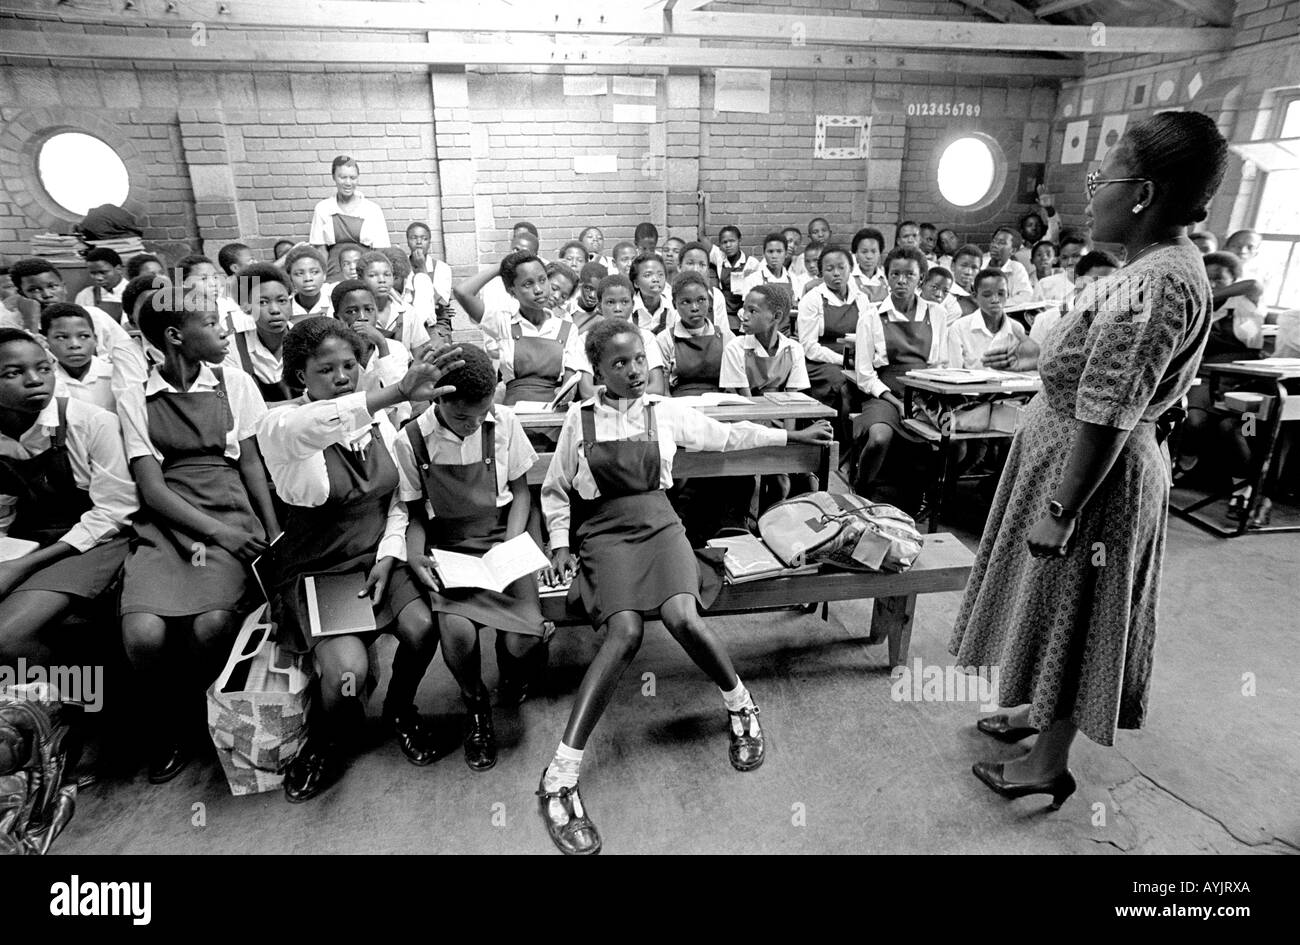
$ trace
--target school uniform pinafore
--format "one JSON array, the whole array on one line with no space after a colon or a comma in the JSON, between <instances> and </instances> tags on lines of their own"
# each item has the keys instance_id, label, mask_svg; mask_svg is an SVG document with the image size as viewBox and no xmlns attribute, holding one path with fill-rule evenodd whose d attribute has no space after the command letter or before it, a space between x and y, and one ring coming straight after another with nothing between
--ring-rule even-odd
<instances>
[{"instance_id":1,"label":"school uniform pinafore","mask_svg":"<svg viewBox=\"0 0 1300 945\"><path fill-rule=\"evenodd\" d=\"M770 357L760 358L755 350L751 348L745 349L745 371L751 393L758 394L768 391L780 391L784 389L793 367L793 349L788 346L780 346L776 354Z\"/></svg>"},{"instance_id":2,"label":"school uniform pinafore","mask_svg":"<svg viewBox=\"0 0 1300 945\"><path fill-rule=\"evenodd\" d=\"M685 337L674 336L674 362L672 396L677 397L718 391L722 358L725 345L720 333L714 330L711 334Z\"/></svg>"},{"instance_id":3,"label":"school uniform pinafore","mask_svg":"<svg viewBox=\"0 0 1300 945\"><path fill-rule=\"evenodd\" d=\"M514 345L514 377L506 382L504 404L512 406L521 400L530 401L550 401L558 388L563 369L563 356L572 323L568 322L562 323L557 339L549 339L536 336L523 337L522 326L517 322L511 326L511 335Z\"/></svg>"},{"instance_id":4,"label":"school uniform pinafore","mask_svg":"<svg viewBox=\"0 0 1300 945\"><path fill-rule=\"evenodd\" d=\"M833 304L823 296L823 325L818 344L841 355L852 350L859 314L857 298L845 304ZM811 387L806 393L820 402L835 407L840 406L840 394L846 379L843 368L837 365L819 361L807 360L806 365Z\"/></svg>"},{"instance_id":5,"label":"school uniform pinafore","mask_svg":"<svg viewBox=\"0 0 1300 945\"><path fill-rule=\"evenodd\" d=\"M701 571L682 524L660 485L661 458L653 404L645 403L646 433L633 439L596 441L594 403L581 407L582 448L600 496L586 501L574 493L573 502L579 570L568 597L571 605L580 599L594 628L600 628L610 616L621 611L649 612L678 594L692 594L702 608Z\"/></svg>"},{"instance_id":6,"label":"school uniform pinafore","mask_svg":"<svg viewBox=\"0 0 1300 945\"><path fill-rule=\"evenodd\" d=\"M904 375L909 371L927 366L933 340L933 327L927 305L923 320L893 321L883 312L879 315L886 343L887 364L877 369L877 377L897 396L902 397ZM918 441L917 437L903 426L903 419L896 407L876 396L867 400L853 425L855 439L864 435L874 423L886 423L898 434L912 441Z\"/></svg>"},{"instance_id":7,"label":"school uniform pinafore","mask_svg":"<svg viewBox=\"0 0 1300 945\"><path fill-rule=\"evenodd\" d=\"M362 573L368 575L384 532L391 500L399 482L397 468L376 424L372 424L370 443L358 451L336 442L323 450L329 486L327 501L316 507L287 505L283 522L284 534L273 550L271 605L280 644L296 652L311 651L320 640L310 635L303 577L307 575ZM406 567L396 561L383 598L372 605L376 627L381 629L392 623L405 605L417 597Z\"/></svg>"},{"instance_id":8,"label":"school uniform pinafore","mask_svg":"<svg viewBox=\"0 0 1300 945\"><path fill-rule=\"evenodd\" d=\"M294 396L284 379L271 383L262 381L256 372L252 360L248 340L245 333L236 331L232 316L227 315L226 326L229 333L233 336L242 369L256 384L265 402L271 404L291 400Z\"/></svg>"},{"instance_id":9,"label":"school uniform pinafore","mask_svg":"<svg viewBox=\"0 0 1300 945\"><path fill-rule=\"evenodd\" d=\"M38 542L42 549L60 540L93 506L89 493L77 487L67 447L67 398L59 397L58 402L58 427L51 436L49 449L25 460L0 457L0 490L18 498L15 517L8 530L9 537ZM66 557L31 575L12 591L47 591L93 600L110 588L119 574L129 547L130 532L126 531L82 553Z\"/></svg>"},{"instance_id":10,"label":"school uniform pinafore","mask_svg":"<svg viewBox=\"0 0 1300 945\"><path fill-rule=\"evenodd\" d=\"M149 440L163 456L161 465L166 486L196 509L232 526L264 539L265 529L253 509L236 463L225 455L227 434L235 424L221 368L213 367L217 390L181 392L159 391L146 398ZM149 613L164 617L190 616L217 610L238 610L246 595L248 573L244 564L221 546L145 515L136 527L137 538L125 563L121 613Z\"/></svg>"},{"instance_id":11,"label":"school uniform pinafore","mask_svg":"<svg viewBox=\"0 0 1300 945\"><path fill-rule=\"evenodd\" d=\"M434 514L425 533L431 547L479 556L506 539L510 505L496 507L498 488L494 423L484 423L480 428L482 461L467 464L433 463L417 422L404 427L413 452L424 500L433 506ZM541 636L545 633L535 575L529 574L511 583L502 594L488 589L456 589L427 593L431 611L461 616L474 623L510 632Z\"/></svg>"}]
</instances>

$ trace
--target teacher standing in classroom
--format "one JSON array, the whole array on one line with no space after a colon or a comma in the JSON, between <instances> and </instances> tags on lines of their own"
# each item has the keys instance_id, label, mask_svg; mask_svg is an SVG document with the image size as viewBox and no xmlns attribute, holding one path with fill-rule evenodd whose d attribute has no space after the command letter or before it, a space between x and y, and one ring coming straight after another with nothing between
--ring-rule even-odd
<instances>
[{"instance_id":1,"label":"teacher standing in classroom","mask_svg":"<svg viewBox=\"0 0 1300 945\"><path fill-rule=\"evenodd\" d=\"M391 243L384 214L381 207L358 192L359 166L353 158L341 155L333 160L330 171L337 193L315 204L308 242L329 253L332 263L335 255L333 248L340 244L353 243L373 249L390 248Z\"/></svg>"},{"instance_id":2,"label":"teacher standing in classroom","mask_svg":"<svg viewBox=\"0 0 1300 945\"><path fill-rule=\"evenodd\" d=\"M1056 810L1076 788L1067 763L1076 731L1105 746L1112 745L1117 728L1139 729L1145 721L1151 676L1170 475L1158 418L1185 395L1193 381L1209 331L1211 292L1199 251L1186 235L1188 226L1203 220L1226 167L1227 145L1211 117L1195 112L1162 112L1129 128L1102 166L1086 178L1094 240L1125 245L1128 264L1112 276L1090 284L1045 340L1037 361L1043 384L1012 444L949 645L960 666L1000 666L1000 703L1018 710L979 720L979 731L1006 743L1037 736L1028 754L1005 763L977 762L972 771L987 787L1007 798L1048 793ZM1025 369L1027 342L993 366Z\"/></svg>"}]
</instances>

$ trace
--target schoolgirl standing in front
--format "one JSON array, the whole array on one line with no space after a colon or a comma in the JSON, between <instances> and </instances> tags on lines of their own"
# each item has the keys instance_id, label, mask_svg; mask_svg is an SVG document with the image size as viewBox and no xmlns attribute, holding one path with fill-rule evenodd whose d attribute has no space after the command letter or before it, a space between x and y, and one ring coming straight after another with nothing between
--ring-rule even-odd
<instances>
[{"instance_id":1,"label":"schoolgirl standing in front","mask_svg":"<svg viewBox=\"0 0 1300 945\"><path fill-rule=\"evenodd\" d=\"M136 488L128 471L116 416L92 404L55 395L55 375L50 356L34 337L16 328L0 328L0 536L36 542L38 548L0 563L0 665L12 665L21 657L36 665L48 665L64 635L56 633L64 616L101 597L114 585L128 550L131 517L138 507ZM46 310L46 317L64 308L85 311L62 302ZM53 317L73 324L72 316Z\"/></svg>"},{"instance_id":2,"label":"schoolgirl standing in front","mask_svg":"<svg viewBox=\"0 0 1300 945\"><path fill-rule=\"evenodd\" d=\"M889 293L884 272L880 267L880 260L884 250L884 237L880 231L871 227L864 227L855 233L850 247L854 257L854 264L851 275L859 290L873 303L882 302Z\"/></svg>"},{"instance_id":3,"label":"schoolgirl standing in front","mask_svg":"<svg viewBox=\"0 0 1300 945\"><path fill-rule=\"evenodd\" d=\"M258 424L257 435L279 498L285 503L284 533L270 554L271 607L279 645L299 653L310 652L319 681L309 741L287 769L283 788L290 803L314 797L336 780L364 722L363 683L372 673L367 651L378 632L390 631L399 639L383 712L409 762L423 766L437 759L434 738L414 705L416 690L437 647L431 615L405 566L407 509L397 496L399 476L393 450L399 435L384 414L399 403L433 399L449 389L437 385L445 370L456 365L457 350L442 349L431 361L413 364L398 384L378 390L361 390L362 338L335 318L311 317L294 326L285 342L285 369L305 394L270 411ZM376 633L312 635L305 576L356 574L370 597Z\"/></svg>"},{"instance_id":4,"label":"schoolgirl standing in front","mask_svg":"<svg viewBox=\"0 0 1300 945\"><path fill-rule=\"evenodd\" d=\"M532 504L526 476L538 457L511 408L493 404L497 375L486 351L466 345L457 356L465 363L442 378L452 389L406 428L395 446L401 480L400 498L408 503L407 554L411 569L437 617L444 658L460 688L467 714L464 754L469 768L479 772L495 766L497 753L489 696L481 676L479 628L496 628L496 648L500 677L498 694L501 705L518 706L526 696L529 685L547 656L543 641L546 627L541 613L536 578L532 573L516 580L502 593L486 590L444 594L428 559L429 547L475 555L485 554L494 546L526 532Z\"/></svg>"},{"instance_id":5,"label":"schoolgirl standing in front","mask_svg":"<svg viewBox=\"0 0 1300 945\"><path fill-rule=\"evenodd\" d=\"M751 771L763 763L765 748L756 705L734 669L722 643L701 619L701 573L683 528L666 497L676 450L737 450L795 442L829 443L830 431L826 424L792 433L745 423L724 425L674 401L648 394L646 353L637 327L624 320L604 320L587 334L586 349L600 386L596 396L570 408L541 494L550 531L554 577L576 575L571 595L581 600L594 628L605 631L605 639L582 681L562 740L538 787L539 810L554 844L565 854L599 853L602 840L583 804L578 787L580 764L588 739L640 645L645 614L656 610L668 631L719 688L728 713L731 763L738 771Z\"/></svg>"},{"instance_id":6,"label":"schoolgirl standing in front","mask_svg":"<svg viewBox=\"0 0 1300 945\"><path fill-rule=\"evenodd\" d=\"M188 719L186 702L214 679L224 661L237 616L248 602L249 564L267 548L267 538L279 532L254 432L267 409L252 379L241 371L221 368L228 342L215 306L195 304L199 296L187 296L179 306L171 292L147 293L139 312L142 333L162 357L142 388L121 393L118 398L127 458L141 495L145 516L137 525L137 539L125 564L121 598L122 630L127 654L145 690L155 693L159 710L151 737L148 779L159 784L179 774L190 758L180 723ZM189 651L191 657L177 666L177 655Z\"/></svg>"},{"instance_id":7,"label":"schoolgirl standing in front","mask_svg":"<svg viewBox=\"0 0 1300 945\"><path fill-rule=\"evenodd\" d=\"M947 319L942 307L922 300L916 292L925 263L919 249L899 248L890 252L885 261L890 293L884 301L861 315L855 335L855 367L858 385L868 399L853 423L853 437L858 461L854 492L869 497L895 435L915 439L903 426L902 379L910 369L947 364Z\"/></svg>"},{"instance_id":8,"label":"schoolgirl standing in front","mask_svg":"<svg viewBox=\"0 0 1300 945\"><path fill-rule=\"evenodd\" d=\"M632 263L629 276L635 291L633 305L636 323L642 328L648 329L652 334L657 334L669 325L672 312L672 294L666 287L666 271L662 259L656 254L640 254Z\"/></svg>"},{"instance_id":9,"label":"schoolgirl standing in front","mask_svg":"<svg viewBox=\"0 0 1300 945\"><path fill-rule=\"evenodd\" d=\"M830 246L821 252L816 268L821 274L821 282L802 296L798 306L797 336L802 347L810 386L808 393L817 400L847 414L846 381L845 368L851 357L850 353L860 314L871 307L871 303L863 296L851 275L853 260L849 252L841 246Z\"/></svg>"}]
</instances>

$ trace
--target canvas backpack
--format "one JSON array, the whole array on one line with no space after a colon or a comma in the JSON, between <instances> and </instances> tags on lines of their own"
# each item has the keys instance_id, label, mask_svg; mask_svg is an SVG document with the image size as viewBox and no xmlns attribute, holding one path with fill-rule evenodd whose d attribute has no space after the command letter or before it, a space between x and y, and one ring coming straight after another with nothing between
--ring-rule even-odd
<instances>
[{"instance_id":1,"label":"canvas backpack","mask_svg":"<svg viewBox=\"0 0 1300 945\"><path fill-rule=\"evenodd\" d=\"M868 571L902 571L910 568L922 549L922 538L910 516L891 505L873 503L856 495L821 491L798 496L775 504L759 518L759 533L766 545L789 567L809 563L824 563L851 570Z\"/></svg>"}]
</instances>

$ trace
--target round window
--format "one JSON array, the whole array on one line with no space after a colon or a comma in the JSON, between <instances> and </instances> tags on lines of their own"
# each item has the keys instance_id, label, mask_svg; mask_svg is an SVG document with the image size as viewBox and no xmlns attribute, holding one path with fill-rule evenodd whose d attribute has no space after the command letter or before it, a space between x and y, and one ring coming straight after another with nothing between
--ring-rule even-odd
<instances>
[{"instance_id":1,"label":"round window","mask_svg":"<svg viewBox=\"0 0 1300 945\"><path fill-rule=\"evenodd\" d=\"M972 208L988 198L995 189L999 170L997 157L989 143L981 137L965 136L951 142L943 151L938 164L937 181L940 192L944 199L954 206L962 208Z\"/></svg>"},{"instance_id":2,"label":"round window","mask_svg":"<svg viewBox=\"0 0 1300 945\"><path fill-rule=\"evenodd\" d=\"M81 132L61 132L52 136L41 145L37 157L37 168L40 182L51 199L67 212L76 216L84 216L90 209L105 204L121 205L126 201L130 189L127 169L123 161L111 147L99 138Z\"/></svg>"}]
</instances>

